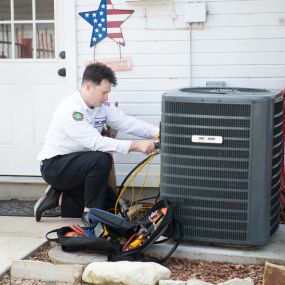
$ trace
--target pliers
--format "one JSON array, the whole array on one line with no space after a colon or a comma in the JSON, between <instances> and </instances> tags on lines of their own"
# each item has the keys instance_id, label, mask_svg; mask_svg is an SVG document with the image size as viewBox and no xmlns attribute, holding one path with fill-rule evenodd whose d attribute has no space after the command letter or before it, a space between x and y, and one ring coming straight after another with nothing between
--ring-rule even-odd
<instances>
[{"instance_id":1,"label":"pliers","mask_svg":"<svg viewBox=\"0 0 285 285\"><path fill-rule=\"evenodd\" d=\"M83 236L87 236L86 232L78 225L74 224L70 226L71 229L77 233Z\"/></svg>"}]
</instances>

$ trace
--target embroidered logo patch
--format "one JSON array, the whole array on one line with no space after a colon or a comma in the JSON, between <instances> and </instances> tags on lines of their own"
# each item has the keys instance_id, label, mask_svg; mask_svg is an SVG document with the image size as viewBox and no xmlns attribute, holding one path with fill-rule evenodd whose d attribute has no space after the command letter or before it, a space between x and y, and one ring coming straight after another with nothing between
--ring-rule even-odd
<instances>
[{"instance_id":1,"label":"embroidered logo patch","mask_svg":"<svg viewBox=\"0 0 285 285\"><path fill-rule=\"evenodd\" d=\"M82 113L78 112L73 112L72 116L75 121L83 121L84 117L84 115Z\"/></svg>"}]
</instances>

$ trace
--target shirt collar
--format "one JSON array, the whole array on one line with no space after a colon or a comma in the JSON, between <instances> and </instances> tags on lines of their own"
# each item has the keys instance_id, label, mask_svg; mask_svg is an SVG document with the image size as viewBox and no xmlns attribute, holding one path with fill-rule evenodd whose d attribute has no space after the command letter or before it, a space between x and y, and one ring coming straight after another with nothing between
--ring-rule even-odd
<instances>
[{"instance_id":1,"label":"shirt collar","mask_svg":"<svg viewBox=\"0 0 285 285\"><path fill-rule=\"evenodd\" d=\"M92 108L89 108L83 99L80 93L80 91L77 91L75 95L76 99L80 102L81 106L85 109L84 110L88 111L86 110L92 110Z\"/></svg>"}]
</instances>

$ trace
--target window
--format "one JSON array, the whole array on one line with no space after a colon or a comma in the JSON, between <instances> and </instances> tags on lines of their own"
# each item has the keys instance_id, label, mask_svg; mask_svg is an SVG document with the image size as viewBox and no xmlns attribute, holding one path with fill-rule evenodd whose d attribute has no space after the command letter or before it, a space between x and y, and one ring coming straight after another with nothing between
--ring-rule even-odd
<instances>
[{"instance_id":1,"label":"window","mask_svg":"<svg viewBox=\"0 0 285 285\"><path fill-rule=\"evenodd\" d=\"M55 31L54 8L54 0L0 0L0 59L16 59L31 58L36 59L51 58L55 58Z\"/></svg>"}]
</instances>

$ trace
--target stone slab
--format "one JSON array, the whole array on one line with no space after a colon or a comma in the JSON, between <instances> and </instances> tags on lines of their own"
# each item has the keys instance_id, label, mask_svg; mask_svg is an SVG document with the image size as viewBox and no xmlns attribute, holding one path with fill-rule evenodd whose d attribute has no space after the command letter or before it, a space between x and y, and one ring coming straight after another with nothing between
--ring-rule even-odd
<instances>
[{"instance_id":1,"label":"stone slab","mask_svg":"<svg viewBox=\"0 0 285 285\"><path fill-rule=\"evenodd\" d=\"M275 285L280 284L280 285L285 283L285 266L281 266L266 262L265 265L263 283L263 285Z\"/></svg>"},{"instance_id":2,"label":"stone slab","mask_svg":"<svg viewBox=\"0 0 285 285\"><path fill-rule=\"evenodd\" d=\"M103 262L108 260L107 256L105 255L100 254L96 253L90 253L81 251L75 252L63 252L60 246L57 246L49 250L48 254L51 260L54 264L79 264L86 265L92 262Z\"/></svg>"},{"instance_id":3,"label":"stone slab","mask_svg":"<svg viewBox=\"0 0 285 285\"><path fill-rule=\"evenodd\" d=\"M55 265L51 263L39 261L25 260L18 260L12 262L11 271L11 280L18 279L23 279L36 280L56 282L63 282L71 284L78 284L81 280L82 273L84 269L82 265Z\"/></svg>"},{"instance_id":4,"label":"stone slab","mask_svg":"<svg viewBox=\"0 0 285 285\"><path fill-rule=\"evenodd\" d=\"M23 237L19 238L17 237L13 237L9 236L3 237L0 236L0 275L1 275L6 271L8 270L12 263L12 261L22 259L24 258L47 241L45 238Z\"/></svg>"},{"instance_id":5,"label":"stone slab","mask_svg":"<svg viewBox=\"0 0 285 285\"><path fill-rule=\"evenodd\" d=\"M232 279L222 283L218 283L217 285L254 285L254 283L252 279L250 278L241 279L237 278L233 278L235 279ZM276 283L275 285L279 284L280 283Z\"/></svg>"},{"instance_id":6,"label":"stone slab","mask_svg":"<svg viewBox=\"0 0 285 285\"><path fill-rule=\"evenodd\" d=\"M285 252L284 248L285 240L285 226L283 223L271 238L268 244L262 247L252 247L248 248L244 247L237 247L213 245L203 245L196 243L186 242L182 242L172 256L179 258L185 258L191 260L196 260L215 261L235 263L246 264L262 264L267 261L278 264L285 264ZM168 253L174 242L168 242L160 245L154 245L146 252L151 256L162 258Z\"/></svg>"},{"instance_id":7,"label":"stone slab","mask_svg":"<svg viewBox=\"0 0 285 285\"><path fill-rule=\"evenodd\" d=\"M11 266L13 260L17 260L22 259L28 256L37 249L43 244L47 241L45 237L46 233L51 230L54 229L80 222L80 219L64 219L59 217L55 218L49 218L43 217L41 222L37 223L33 217L18 217L0 216L0 225L1 223L0 232L0 276Z\"/></svg>"},{"instance_id":8,"label":"stone slab","mask_svg":"<svg viewBox=\"0 0 285 285\"><path fill-rule=\"evenodd\" d=\"M186 285L186 281L172 280L160 280L159 283L159 285Z\"/></svg>"},{"instance_id":9,"label":"stone slab","mask_svg":"<svg viewBox=\"0 0 285 285\"><path fill-rule=\"evenodd\" d=\"M139 262L119 261L117 262L94 262L88 265L85 269L82 276L82 280L87 283L99 285L115 284L120 285L157 285L160 279L165 280L169 279L171 273L169 269L157 263L151 262Z\"/></svg>"},{"instance_id":10,"label":"stone slab","mask_svg":"<svg viewBox=\"0 0 285 285\"><path fill-rule=\"evenodd\" d=\"M196 279L191 279L187 280L187 281L186 285L213 285L215 284L203 281Z\"/></svg>"}]
</instances>

